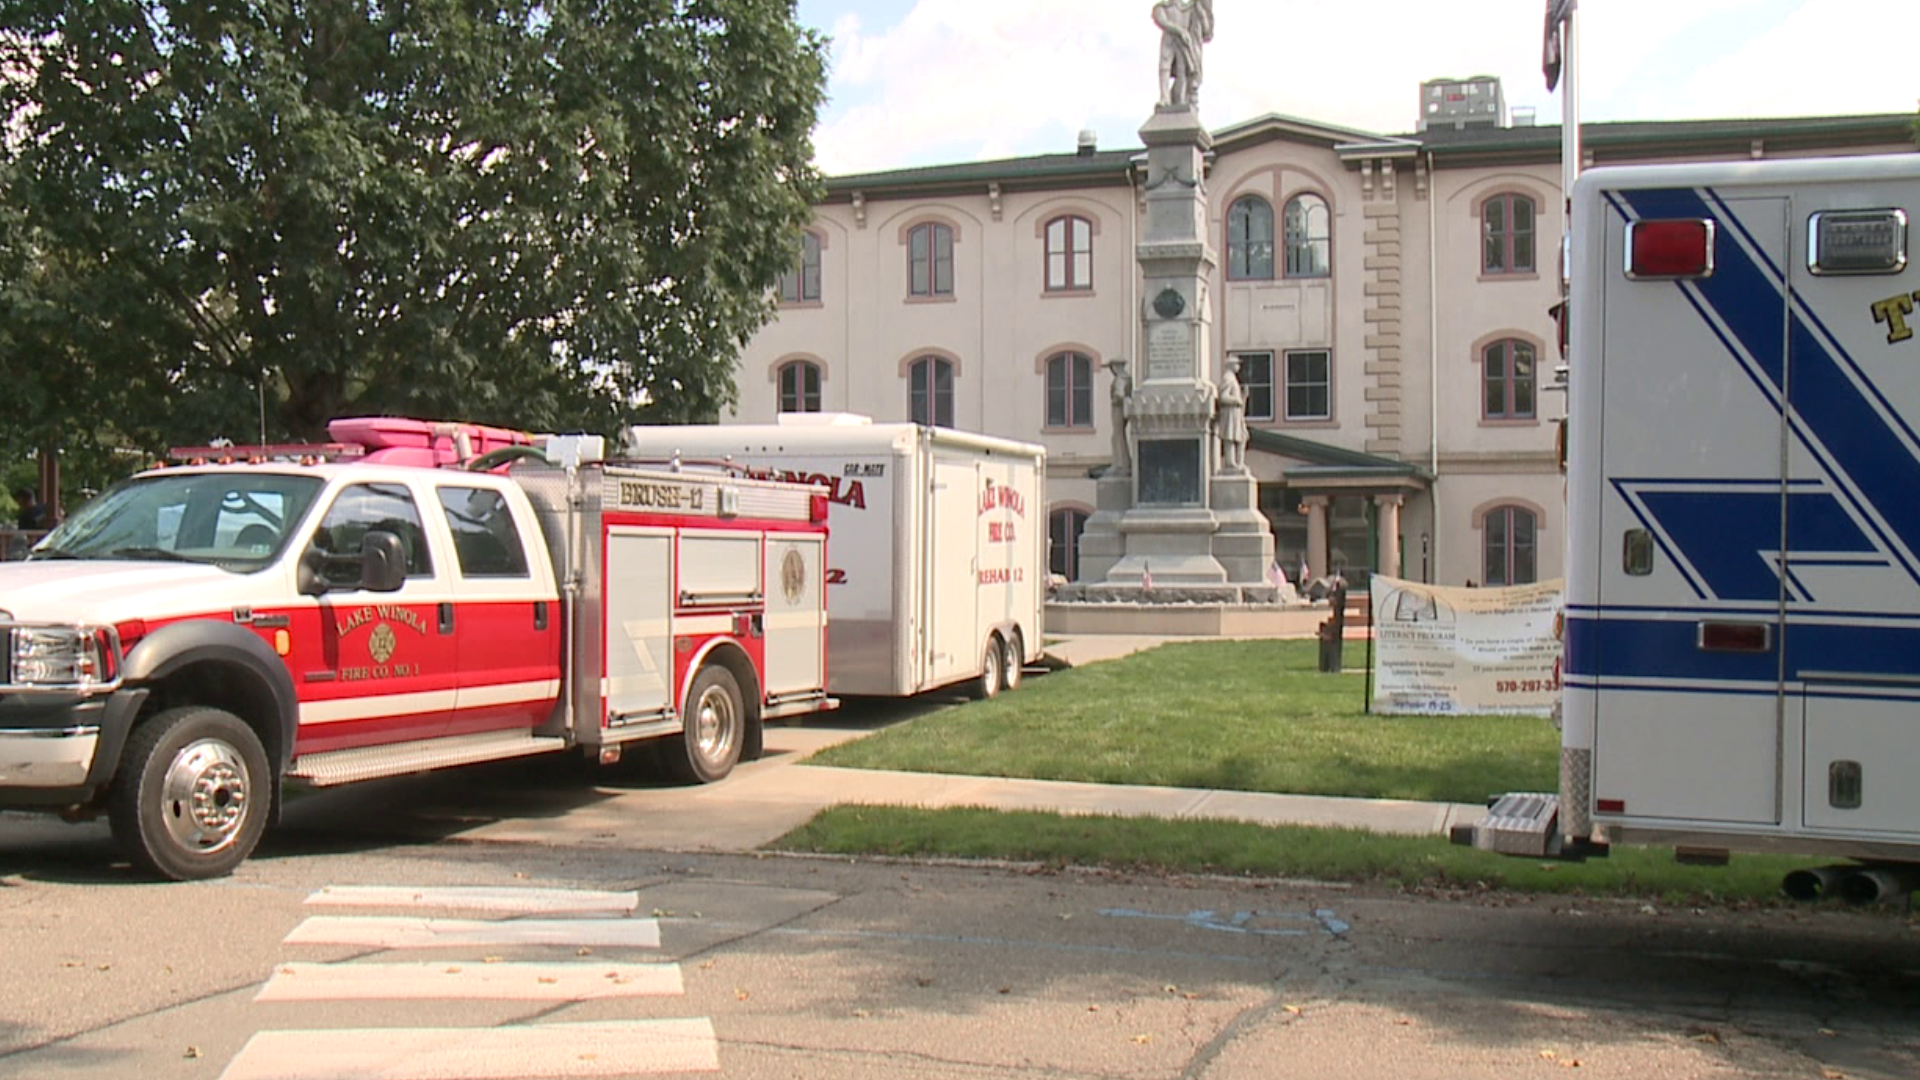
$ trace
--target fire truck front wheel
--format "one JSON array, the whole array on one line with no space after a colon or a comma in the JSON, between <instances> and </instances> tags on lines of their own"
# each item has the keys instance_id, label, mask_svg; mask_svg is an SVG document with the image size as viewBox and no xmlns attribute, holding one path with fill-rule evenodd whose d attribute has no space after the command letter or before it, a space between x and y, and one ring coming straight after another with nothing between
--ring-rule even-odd
<instances>
[{"instance_id":1,"label":"fire truck front wheel","mask_svg":"<svg viewBox=\"0 0 1920 1080\"><path fill-rule=\"evenodd\" d=\"M711 783L726 778L739 760L746 736L747 718L739 685L731 671L719 664L708 664L697 674L688 692L680 752L667 752L666 762L672 774L682 782Z\"/></svg>"},{"instance_id":2,"label":"fire truck front wheel","mask_svg":"<svg viewBox=\"0 0 1920 1080\"><path fill-rule=\"evenodd\" d=\"M254 851L265 828L271 804L271 770L257 733L232 714L215 708L189 706L165 710L135 728L130 736L110 795L109 817L114 837L137 868L171 880L207 879L227 875Z\"/></svg>"}]
</instances>

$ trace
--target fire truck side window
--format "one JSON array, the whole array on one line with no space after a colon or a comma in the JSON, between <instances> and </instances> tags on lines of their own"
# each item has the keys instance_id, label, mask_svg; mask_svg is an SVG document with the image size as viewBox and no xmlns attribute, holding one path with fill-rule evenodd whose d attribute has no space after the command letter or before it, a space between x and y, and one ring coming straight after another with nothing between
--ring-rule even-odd
<instances>
[{"instance_id":1,"label":"fire truck side window","mask_svg":"<svg viewBox=\"0 0 1920 1080\"><path fill-rule=\"evenodd\" d=\"M467 577L529 577L526 555L506 500L498 491L459 487L441 487L437 492L454 539L461 575Z\"/></svg>"},{"instance_id":2,"label":"fire truck side window","mask_svg":"<svg viewBox=\"0 0 1920 1080\"><path fill-rule=\"evenodd\" d=\"M399 537L407 555L409 577L431 576L433 572L431 556L417 507L406 487L394 484L357 484L342 490L316 531L314 542L325 550L338 555L358 554L366 533L376 530L391 532ZM351 586L358 581L359 569L351 567L337 566L328 568L326 574L331 584Z\"/></svg>"}]
</instances>

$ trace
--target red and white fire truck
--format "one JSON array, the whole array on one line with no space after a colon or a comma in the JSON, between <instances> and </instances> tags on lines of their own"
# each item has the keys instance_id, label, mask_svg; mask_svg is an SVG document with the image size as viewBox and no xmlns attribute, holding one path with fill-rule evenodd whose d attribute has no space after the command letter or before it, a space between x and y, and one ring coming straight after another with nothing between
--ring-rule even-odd
<instances>
[{"instance_id":1,"label":"red and white fire truck","mask_svg":"<svg viewBox=\"0 0 1920 1080\"><path fill-rule=\"evenodd\" d=\"M693 470L631 468L597 460L596 439L544 438L476 425L376 418L334 421L325 447L209 447L175 454L187 463L144 472L102 493L36 547L29 561L0 564L0 807L50 809L81 819L104 812L135 866L175 880L226 875L253 851L289 783L322 786L574 748L606 763L640 740L663 740L668 768L686 781L717 781L761 750L762 721L833 707L826 693L826 493L816 488Z\"/></svg>"}]
</instances>

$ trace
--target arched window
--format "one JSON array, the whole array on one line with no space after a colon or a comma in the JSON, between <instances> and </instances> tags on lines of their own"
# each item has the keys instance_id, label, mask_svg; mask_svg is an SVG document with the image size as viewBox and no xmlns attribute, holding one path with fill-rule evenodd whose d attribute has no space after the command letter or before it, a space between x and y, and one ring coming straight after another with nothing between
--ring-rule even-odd
<instances>
[{"instance_id":1,"label":"arched window","mask_svg":"<svg viewBox=\"0 0 1920 1080\"><path fill-rule=\"evenodd\" d=\"M1330 276L1330 215L1326 201L1314 194L1302 194L1289 201L1284 211L1285 274L1291 278L1312 278Z\"/></svg>"},{"instance_id":2,"label":"arched window","mask_svg":"<svg viewBox=\"0 0 1920 1080\"><path fill-rule=\"evenodd\" d=\"M1273 278L1273 216L1270 204L1260 197L1248 195L1235 200L1230 206L1227 217L1227 237L1228 279L1233 280L1260 280Z\"/></svg>"},{"instance_id":3,"label":"arched window","mask_svg":"<svg viewBox=\"0 0 1920 1080\"><path fill-rule=\"evenodd\" d=\"M1533 419L1536 415L1536 354L1533 344L1514 339L1502 339L1486 346L1482 351L1483 415L1484 419Z\"/></svg>"},{"instance_id":4,"label":"arched window","mask_svg":"<svg viewBox=\"0 0 1920 1080\"><path fill-rule=\"evenodd\" d=\"M821 412L821 370L819 365L808 361L792 361L780 366L778 373L779 395L779 411L783 413Z\"/></svg>"},{"instance_id":5,"label":"arched window","mask_svg":"<svg viewBox=\"0 0 1920 1080\"><path fill-rule=\"evenodd\" d=\"M1507 505L1488 509L1483 521L1483 581L1486 586L1506 586L1534 583L1537 579L1536 542L1537 522L1534 514L1524 507Z\"/></svg>"},{"instance_id":6,"label":"arched window","mask_svg":"<svg viewBox=\"0 0 1920 1080\"><path fill-rule=\"evenodd\" d=\"M917 225L909 230L908 241L910 296L953 296L953 233L951 227L941 223L929 222Z\"/></svg>"},{"instance_id":7,"label":"arched window","mask_svg":"<svg viewBox=\"0 0 1920 1080\"><path fill-rule=\"evenodd\" d=\"M1045 290L1050 291L1083 291L1092 289L1091 269L1092 263L1091 235L1093 226L1085 217L1066 215L1049 220L1045 228Z\"/></svg>"},{"instance_id":8,"label":"arched window","mask_svg":"<svg viewBox=\"0 0 1920 1080\"><path fill-rule=\"evenodd\" d=\"M1049 570L1070 582L1077 580L1079 572L1078 546L1089 516L1082 509L1064 508L1052 511L1049 515Z\"/></svg>"},{"instance_id":9,"label":"arched window","mask_svg":"<svg viewBox=\"0 0 1920 1080\"><path fill-rule=\"evenodd\" d=\"M915 423L949 428L954 426L954 407L953 366L950 361L936 356L922 356L912 362L910 376L910 418Z\"/></svg>"},{"instance_id":10,"label":"arched window","mask_svg":"<svg viewBox=\"0 0 1920 1080\"><path fill-rule=\"evenodd\" d=\"M1046 360L1047 411L1046 427L1054 428L1084 428L1093 426L1093 365L1089 356L1071 351L1054 355Z\"/></svg>"},{"instance_id":11,"label":"arched window","mask_svg":"<svg viewBox=\"0 0 1920 1080\"><path fill-rule=\"evenodd\" d=\"M1490 197L1480 206L1483 237L1483 274L1532 273L1535 269L1535 205L1532 199L1522 194L1506 193Z\"/></svg>"},{"instance_id":12,"label":"arched window","mask_svg":"<svg viewBox=\"0 0 1920 1080\"><path fill-rule=\"evenodd\" d=\"M818 235L812 232L802 232L802 248L798 262L794 267L782 275L780 282L780 296L783 303L817 302L821 300L821 243Z\"/></svg>"}]
</instances>

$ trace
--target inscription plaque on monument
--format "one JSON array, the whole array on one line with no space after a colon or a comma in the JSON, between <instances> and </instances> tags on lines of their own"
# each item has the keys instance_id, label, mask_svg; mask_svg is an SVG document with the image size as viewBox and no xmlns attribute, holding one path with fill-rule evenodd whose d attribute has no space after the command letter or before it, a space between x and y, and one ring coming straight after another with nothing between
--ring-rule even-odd
<instances>
[{"instance_id":1,"label":"inscription plaque on monument","mask_svg":"<svg viewBox=\"0 0 1920 1080\"><path fill-rule=\"evenodd\" d=\"M1189 324L1182 322L1160 322L1149 325L1147 337L1146 380L1192 378L1195 368L1193 337Z\"/></svg>"},{"instance_id":2,"label":"inscription plaque on monument","mask_svg":"<svg viewBox=\"0 0 1920 1080\"><path fill-rule=\"evenodd\" d=\"M1139 503L1143 505L1192 505L1202 502L1201 481L1201 442L1194 439L1155 439L1140 441L1138 448L1139 466Z\"/></svg>"}]
</instances>

